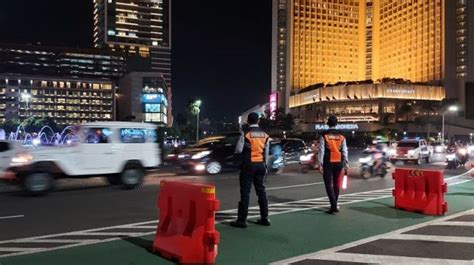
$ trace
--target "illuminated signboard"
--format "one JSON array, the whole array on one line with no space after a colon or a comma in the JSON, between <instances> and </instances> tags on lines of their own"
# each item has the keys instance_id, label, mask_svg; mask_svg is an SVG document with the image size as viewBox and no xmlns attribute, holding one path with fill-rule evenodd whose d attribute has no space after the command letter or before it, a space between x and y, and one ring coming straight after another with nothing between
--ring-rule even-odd
<instances>
[{"instance_id":1,"label":"illuminated signboard","mask_svg":"<svg viewBox=\"0 0 474 265\"><path fill-rule=\"evenodd\" d=\"M148 113L156 113L160 112L160 106L162 105L158 104L145 104L145 112Z\"/></svg>"},{"instance_id":2,"label":"illuminated signboard","mask_svg":"<svg viewBox=\"0 0 474 265\"><path fill-rule=\"evenodd\" d=\"M278 93L275 92L270 95L270 105L269 103L270 108L270 112L271 114L270 119L275 119L275 114L277 110L278 102Z\"/></svg>"},{"instance_id":3,"label":"illuminated signboard","mask_svg":"<svg viewBox=\"0 0 474 265\"><path fill-rule=\"evenodd\" d=\"M163 103L166 105L167 105L167 101L166 97L162 94L143 94L142 97L142 102L145 103Z\"/></svg>"},{"instance_id":4,"label":"illuminated signboard","mask_svg":"<svg viewBox=\"0 0 474 265\"><path fill-rule=\"evenodd\" d=\"M337 131L338 130L358 130L359 128L360 127L356 124L340 124L336 126ZM329 126L325 124L316 124L315 127L316 130L328 130L329 128Z\"/></svg>"},{"instance_id":5,"label":"illuminated signboard","mask_svg":"<svg viewBox=\"0 0 474 265\"><path fill-rule=\"evenodd\" d=\"M387 88L386 91L387 93L394 94L415 94L416 92L416 90L412 88Z\"/></svg>"}]
</instances>

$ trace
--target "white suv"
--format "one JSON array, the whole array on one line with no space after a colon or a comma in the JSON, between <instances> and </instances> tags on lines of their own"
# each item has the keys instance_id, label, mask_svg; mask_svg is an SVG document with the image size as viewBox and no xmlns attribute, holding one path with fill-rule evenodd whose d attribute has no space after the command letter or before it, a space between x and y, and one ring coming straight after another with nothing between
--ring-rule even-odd
<instances>
[{"instance_id":1,"label":"white suv","mask_svg":"<svg viewBox=\"0 0 474 265\"><path fill-rule=\"evenodd\" d=\"M151 124L124 122L97 122L84 124L75 133L75 137L69 138L68 145L51 147L32 147L12 158L9 170L15 173L17 183L22 185L25 190L33 194L41 194L50 190L54 185L54 180L63 177L80 178L92 176L105 176L109 183L113 185L122 184L126 188L130 189L138 186L142 183L146 169L158 167L161 163L159 146L157 140L157 127Z\"/></svg>"},{"instance_id":2,"label":"white suv","mask_svg":"<svg viewBox=\"0 0 474 265\"><path fill-rule=\"evenodd\" d=\"M426 141L422 139L409 139L398 142L395 152L390 153L390 160L393 164L398 161L412 161L417 164L421 164L424 160L426 163L430 163L433 152L432 147L428 145Z\"/></svg>"}]
</instances>

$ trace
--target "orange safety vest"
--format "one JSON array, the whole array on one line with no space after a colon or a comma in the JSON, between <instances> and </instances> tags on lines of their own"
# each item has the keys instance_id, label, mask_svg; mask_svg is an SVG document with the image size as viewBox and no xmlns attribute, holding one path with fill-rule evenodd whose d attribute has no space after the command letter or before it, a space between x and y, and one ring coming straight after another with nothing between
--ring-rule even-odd
<instances>
[{"instance_id":1,"label":"orange safety vest","mask_svg":"<svg viewBox=\"0 0 474 265\"><path fill-rule=\"evenodd\" d=\"M329 152L329 162L332 163L338 163L342 162L342 155L341 151L342 147L342 143L344 142L345 138L343 135L335 134L325 134L324 137L326 148Z\"/></svg>"},{"instance_id":2,"label":"orange safety vest","mask_svg":"<svg viewBox=\"0 0 474 265\"><path fill-rule=\"evenodd\" d=\"M267 134L257 127L253 127L249 131L245 133L245 138L246 144L244 148L248 147L248 150L244 150L244 153L248 153L250 157L247 157L246 160L254 163L258 163L265 162L265 147L269 138Z\"/></svg>"}]
</instances>

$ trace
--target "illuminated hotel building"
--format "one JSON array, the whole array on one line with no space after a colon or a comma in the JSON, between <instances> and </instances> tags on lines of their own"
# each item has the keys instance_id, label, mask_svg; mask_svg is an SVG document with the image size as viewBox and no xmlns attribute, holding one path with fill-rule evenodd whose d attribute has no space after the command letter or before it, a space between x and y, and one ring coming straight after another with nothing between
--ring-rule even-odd
<instances>
[{"instance_id":1,"label":"illuminated hotel building","mask_svg":"<svg viewBox=\"0 0 474 265\"><path fill-rule=\"evenodd\" d=\"M84 78L79 79L75 78L58 77L18 74L0 74L0 123L7 120L16 119L23 120L29 117L49 117L55 121L58 125L73 125L91 121L113 121L115 117L114 108L115 100L114 85L113 81L100 79Z\"/></svg>"},{"instance_id":2,"label":"illuminated hotel building","mask_svg":"<svg viewBox=\"0 0 474 265\"><path fill-rule=\"evenodd\" d=\"M322 121L327 115L344 113L358 117L347 121L381 120L384 114L395 113L394 108L398 108L405 103L419 101L439 101L454 94L455 89L447 85L448 70L447 33L447 13L446 0L273 0L272 59L272 93L278 92L280 106L293 113L305 122L313 122ZM457 38L457 62L457 78L467 73L467 38ZM457 37L467 33L464 13L469 11L463 7L470 1L456 0L458 6L453 10L457 24ZM309 92L320 95L323 90L328 96L309 97L312 102L300 101L301 95ZM396 93L384 93L388 91L404 93L402 98ZM438 88L435 98L429 94ZM396 90L385 85L397 86ZM414 92L418 96L411 98Z\"/></svg>"},{"instance_id":3,"label":"illuminated hotel building","mask_svg":"<svg viewBox=\"0 0 474 265\"><path fill-rule=\"evenodd\" d=\"M127 55L127 68L128 72L137 71L161 72L169 86L171 83L171 22L170 18L171 6L171 0L93 0L94 4L94 46L97 48L105 48L114 51L124 51Z\"/></svg>"}]
</instances>

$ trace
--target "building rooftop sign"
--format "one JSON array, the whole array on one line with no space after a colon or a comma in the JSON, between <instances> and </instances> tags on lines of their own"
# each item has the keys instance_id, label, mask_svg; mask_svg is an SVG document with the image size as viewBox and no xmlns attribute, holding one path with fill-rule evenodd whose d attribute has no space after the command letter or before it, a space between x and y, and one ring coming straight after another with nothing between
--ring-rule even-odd
<instances>
[{"instance_id":1,"label":"building rooftop sign","mask_svg":"<svg viewBox=\"0 0 474 265\"><path fill-rule=\"evenodd\" d=\"M337 131L338 130L358 130L359 128L358 124L340 124L336 126ZM317 131L328 130L329 128L329 126L325 124L316 124L315 126L315 130Z\"/></svg>"}]
</instances>

